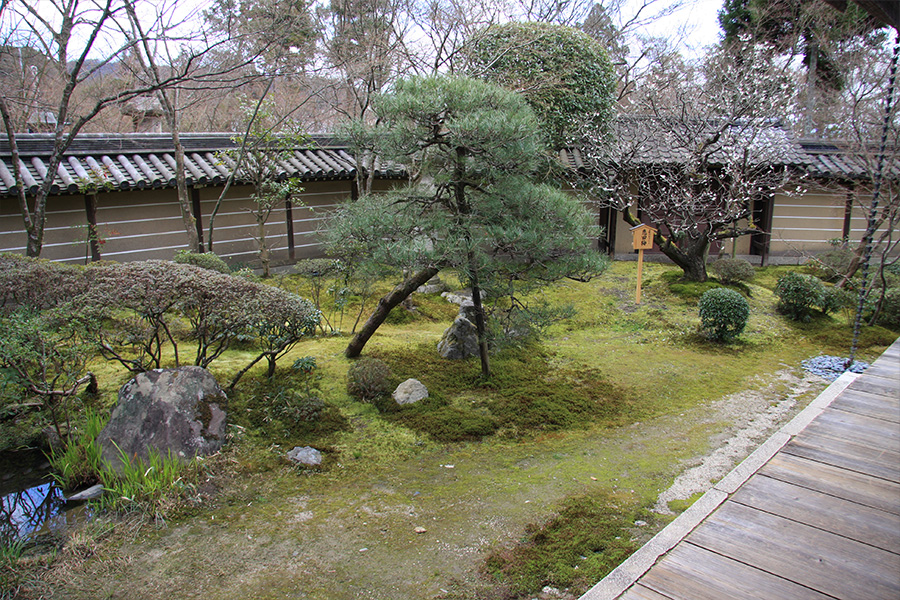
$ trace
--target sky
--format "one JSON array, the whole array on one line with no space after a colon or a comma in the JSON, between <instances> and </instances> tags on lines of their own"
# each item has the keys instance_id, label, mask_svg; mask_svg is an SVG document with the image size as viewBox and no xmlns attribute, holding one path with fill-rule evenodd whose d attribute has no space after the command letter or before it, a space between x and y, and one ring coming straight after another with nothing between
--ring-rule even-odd
<instances>
[{"instance_id":1,"label":"sky","mask_svg":"<svg viewBox=\"0 0 900 600\"><path fill-rule=\"evenodd\" d=\"M695 58L702 54L703 48L717 43L720 31L718 21L718 11L722 8L723 0L682 0L682 6L672 14L656 20L639 33L665 38L672 39L679 30L683 30L685 34L684 40L680 48L686 57ZM623 13L628 13L629 9L634 10L647 0L626 0L623 7ZM679 0L663 0L658 4L665 5Z\"/></svg>"},{"instance_id":2,"label":"sky","mask_svg":"<svg viewBox=\"0 0 900 600\"><path fill-rule=\"evenodd\" d=\"M697 52L704 47L714 44L718 41L720 32L718 20L718 12L722 6L722 0L688 0L685 7L669 18L683 23L690 28L691 32L688 42L690 46L689 51Z\"/></svg>"}]
</instances>

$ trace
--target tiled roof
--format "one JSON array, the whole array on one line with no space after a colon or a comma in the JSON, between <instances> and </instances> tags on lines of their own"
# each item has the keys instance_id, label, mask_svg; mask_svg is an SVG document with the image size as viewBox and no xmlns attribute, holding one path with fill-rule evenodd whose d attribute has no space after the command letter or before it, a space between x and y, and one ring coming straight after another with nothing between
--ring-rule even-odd
<instances>
[{"instance_id":1,"label":"tiled roof","mask_svg":"<svg viewBox=\"0 0 900 600\"><path fill-rule=\"evenodd\" d=\"M64 155L51 194L78 193L85 181L98 174L119 190L175 187L175 161L171 136L164 134L84 134L77 137ZM356 163L345 147L328 138L313 138L307 146L295 149L289 157L279 163L282 168L279 178L298 177L306 181L340 179L350 179L356 176ZM220 157L217 152L236 147L231 134L223 133L185 134L180 137L185 150L185 165L188 185L224 185L233 164L229 159ZM18 134L17 139L20 156L20 171L28 192L34 194L48 169L47 162L52 150L51 134ZM0 196L14 195L16 191L10 147L4 136L0 141ZM375 172L377 178L401 178L406 175L401 169L388 167Z\"/></svg>"},{"instance_id":2,"label":"tiled roof","mask_svg":"<svg viewBox=\"0 0 900 600\"><path fill-rule=\"evenodd\" d=\"M603 151L602 155L594 157L610 164L635 167L654 165L667 165L684 164L692 159L692 146L721 130L721 135L717 143L710 147L709 161L713 164L726 162L730 153L749 151L749 159L757 163L790 166L807 166L808 158L778 121L740 123L724 128L713 122L670 120L648 117L619 117L612 123L611 142ZM561 157L566 164L575 169L589 169L593 161L588 159L582 150L570 149L562 152Z\"/></svg>"},{"instance_id":3,"label":"tiled roof","mask_svg":"<svg viewBox=\"0 0 900 600\"><path fill-rule=\"evenodd\" d=\"M799 139L798 143L810 161L809 169L810 175L843 179L854 179L867 178L875 171L879 149L873 146L860 150L845 142L814 139ZM894 180L900 179L900 149L893 147L888 147L883 173L886 178Z\"/></svg>"},{"instance_id":4,"label":"tiled roof","mask_svg":"<svg viewBox=\"0 0 900 600\"><path fill-rule=\"evenodd\" d=\"M845 142L817 139L796 139L775 120L751 125L740 124L722 138L728 143L711 154L712 163L722 159L726 151L749 149L751 159L761 163L792 167L813 177L825 179L856 180L869 178L873 172L878 150L873 146L862 150L857 146ZM654 165L682 164L690 158L689 144L703 138L705 132L702 124L667 122L658 119L637 117L620 117L613 122L611 138L612 142L599 157L601 164L638 167ZM560 153L561 160L571 168L588 172L596 162L588 159L581 149L567 149ZM884 165L884 175L891 180L900 180L900 148L890 146Z\"/></svg>"}]
</instances>

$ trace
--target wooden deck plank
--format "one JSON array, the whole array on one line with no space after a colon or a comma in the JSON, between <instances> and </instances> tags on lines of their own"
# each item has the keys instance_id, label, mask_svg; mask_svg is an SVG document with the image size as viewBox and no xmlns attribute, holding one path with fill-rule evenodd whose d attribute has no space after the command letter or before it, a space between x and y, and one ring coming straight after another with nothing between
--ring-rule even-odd
<instances>
[{"instance_id":1,"label":"wooden deck plank","mask_svg":"<svg viewBox=\"0 0 900 600\"><path fill-rule=\"evenodd\" d=\"M794 521L736 503L727 502L686 538L691 543L780 577L840 599L857 600L864 598L875 600L896 600L900 595L900 555L882 550Z\"/></svg>"},{"instance_id":2,"label":"wooden deck plank","mask_svg":"<svg viewBox=\"0 0 900 600\"><path fill-rule=\"evenodd\" d=\"M641 579L640 584L666 597L681 600L771 600L780 598L795 600L833 600L829 596L760 570L693 544L683 542L668 554L664 563L659 564ZM628 593L620 598L632 600Z\"/></svg>"},{"instance_id":3,"label":"wooden deck plank","mask_svg":"<svg viewBox=\"0 0 900 600\"><path fill-rule=\"evenodd\" d=\"M884 420L894 423L900 423L900 398L893 400L865 392L856 390L846 392L833 401L829 409L850 412Z\"/></svg>"},{"instance_id":4,"label":"wooden deck plank","mask_svg":"<svg viewBox=\"0 0 900 600\"><path fill-rule=\"evenodd\" d=\"M640 584L637 584L628 590L625 594L620 597L623 600L676 600L671 597L661 594Z\"/></svg>"},{"instance_id":5,"label":"wooden deck plank","mask_svg":"<svg viewBox=\"0 0 900 600\"><path fill-rule=\"evenodd\" d=\"M873 445L865 445L820 435L815 437L809 436L794 439L783 449L781 453L804 458L895 482L900 484L900 452L890 450Z\"/></svg>"},{"instance_id":6,"label":"wooden deck plank","mask_svg":"<svg viewBox=\"0 0 900 600\"><path fill-rule=\"evenodd\" d=\"M900 552L900 515L882 511L802 487L759 475L747 482L732 496L731 501L795 521L894 553Z\"/></svg>"},{"instance_id":7,"label":"wooden deck plank","mask_svg":"<svg viewBox=\"0 0 900 600\"><path fill-rule=\"evenodd\" d=\"M900 362L900 358L892 365L887 361L874 364L865 370L865 373L869 376L880 377L888 380L900 382L900 373L897 372L896 362Z\"/></svg>"},{"instance_id":8,"label":"wooden deck plank","mask_svg":"<svg viewBox=\"0 0 900 600\"><path fill-rule=\"evenodd\" d=\"M900 515L900 484L882 479L873 477L838 467L787 454L783 451L771 459L759 472L761 474L868 506Z\"/></svg>"},{"instance_id":9,"label":"wooden deck plank","mask_svg":"<svg viewBox=\"0 0 900 600\"><path fill-rule=\"evenodd\" d=\"M821 434L842 439L864 443L877 443L881 445L886 445L891 449L900 449L900 426L896 423L859 414L838 410L826 410L805 429L798 437L812 436Z\"/></svg>"},{"instance_id":10,"label":"wooden deck plank","mask_svg":"<svg viewBox=\"0 0 900 600\"><path fill-rule=\"evenodd\" d=\"M895 398L900 392L900 387L897 382L892 379L873 376L867 377L862 377L858 378L847 388L851 390L857 390L875 394L883 395L889 398Z\"/></svg>"}]
</instances>

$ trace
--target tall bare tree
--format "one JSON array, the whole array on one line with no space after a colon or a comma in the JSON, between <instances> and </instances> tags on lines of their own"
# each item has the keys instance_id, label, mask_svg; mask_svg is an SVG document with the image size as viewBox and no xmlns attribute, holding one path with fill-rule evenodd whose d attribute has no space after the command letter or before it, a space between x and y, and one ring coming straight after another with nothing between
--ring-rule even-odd
<instances>
[{"instance_id":1,"label":"tall bare tree","mask_svg":"<svg viewBox=\"0 0 900 600\"><path fill-rule=\"evenodd\" d=\"M174 90L192 86L208 86L210 78L198 76L198 68L214 47L180 33L178 38L173 35L184 16L173 10L160 10L159 3L140 0L105 0L101 2L82 0L11 0L0 5L0 29L3 39L0 64L15 63L17 56L27 56L38 68L28 70L28 77L20 86L3 86L0 90L0 113L14 164L20 164L18 136L30 119L52 133L53 145L44 170L38 173L38 189L32 198L28 197L20 169L14 169L18 202L26 234L26 255L39 256L42 250L48 198L65 152L80 133L107 108L120 105L138 97L155 95L170 106L169 116L174 114ZM128 63L140 65L140 77L121 77L121 69ZM186 218L185 226L189 236L196 234ZM162 60L174 56L171 52L178 46L178 60Z\"/></svg>"}]
</instances>

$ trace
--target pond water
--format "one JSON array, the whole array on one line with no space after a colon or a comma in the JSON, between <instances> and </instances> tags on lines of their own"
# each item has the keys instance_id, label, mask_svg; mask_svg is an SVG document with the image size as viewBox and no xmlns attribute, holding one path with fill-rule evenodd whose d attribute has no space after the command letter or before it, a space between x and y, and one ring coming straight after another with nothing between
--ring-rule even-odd
<instances>
[{"instance_id":1,"label":"pond water","mask_svg":"<svg viewBox=\"0 0 900 600\"><path fill-rule=\"evenodd\" d=\"M70 511L66 504L63 490L51 479L49 463L42 452L33 450L0 453L0 542L20 540L68 527L78 516Z\"/></svg>"}]
</instances>

